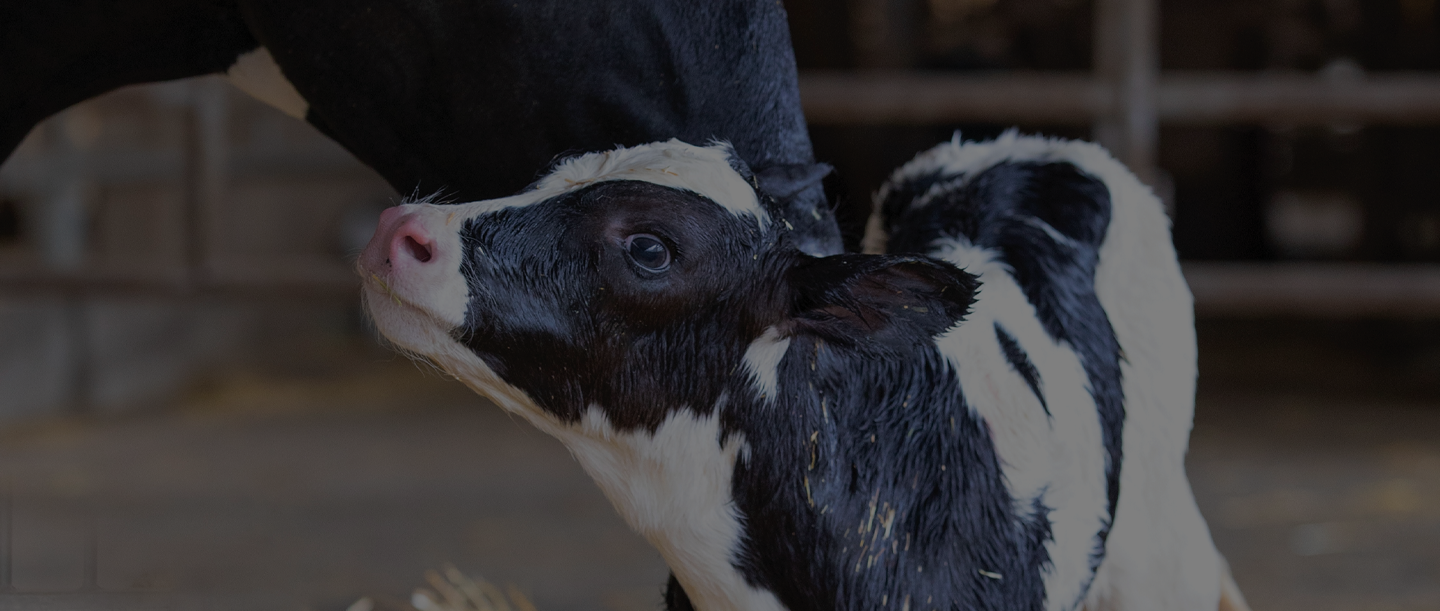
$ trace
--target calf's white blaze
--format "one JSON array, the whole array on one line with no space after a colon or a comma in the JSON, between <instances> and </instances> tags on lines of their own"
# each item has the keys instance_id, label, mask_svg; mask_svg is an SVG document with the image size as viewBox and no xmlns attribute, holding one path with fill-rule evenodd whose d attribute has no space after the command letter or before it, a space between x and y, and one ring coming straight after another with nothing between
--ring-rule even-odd
<instances>
[{"instance_id":1,"label":"calf's white blaze","mask_svg":"<svg viewBox=\"0 0 1440 611\"><path fill-rule=\"evenodd\" d=\"M766 328L763 334L749 345L744 355L743 361L752 378L759 393L768 399L774 399L778 388L778 367L790 344L790 337L782 337L776 326Z\"/></svg>"},{"instance_id":2,"label":"calf's white blaze","mask_svg":"<svg viewBox=\"0 0 1440 611\"><path fill-rule=\"evenodd\" d=\"M267 104L296 119L304 120L308 111L308 103L284 75L266 47L262 46L247 53L240 55L227 71L226 76L231 84L258 100Z\"/></svg>"},{"instance_id":3,"label":"calf's white blaze","mask_svg":"<svg viewBox=\"0 0 1440 611\"><path fill-rule=\"evenodd\" d=\"M1089 559L1096 543L1095 535L1108 517L1104 445L1096 407L1088 388L1088 378L1077 354L1066 344L1055 341L1044 330L1009 269L998 261L995 253L955 240L931 253L979 276L981 285L967 320L937 339L937 345L957 372L970 407L987 423L1017 515L1031 516L1036 498L1049 509L1052 539L1044 544L1051 563L1043 571L1048 610L1069 610L1079 600L1090 573ZM1007 362L994 330L998 322L1024 350L1038 373L1050 415L1022 376Z\"/></svg>"},{"instance_id":4,"label":"calf's white blaze","mask_svg":"<svg viewBox=\"0 0 1440 611\"><path fill-rule=\"evenodd\" d=\"M463 221L503 209L529 206L595 183L620 180L635 180L690 191L711 200L737 216L754 218L760 230L768 229L770 219L751 185L729 164L734 152L729 144L721 142L702 147L672 139L668 141L587 154L565 160L528 190L512 196L444 207L449 211L459 210L458 218Z\"/></svg>"}]
</instances>

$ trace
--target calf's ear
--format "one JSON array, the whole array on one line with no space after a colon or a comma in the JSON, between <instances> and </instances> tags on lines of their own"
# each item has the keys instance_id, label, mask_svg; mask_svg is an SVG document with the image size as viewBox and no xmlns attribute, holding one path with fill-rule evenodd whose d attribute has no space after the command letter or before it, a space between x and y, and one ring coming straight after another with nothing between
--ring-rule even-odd
<instances>
[{"instance_id":1,"label":"calf's ear","mask_svg":"<svg viewBox=\"0 0 1440 611\"><path fill-rule=\"evenodd\" d=\"M842 254L822 258L804 257L789 270L788 278L792 299L792 321L798 331L808 331L842 343L868 342L905 343L927 340L947 330L963 319L972 303L979 283L977 277L943 261L923 256Z\"/></svg>"}]
</instances>

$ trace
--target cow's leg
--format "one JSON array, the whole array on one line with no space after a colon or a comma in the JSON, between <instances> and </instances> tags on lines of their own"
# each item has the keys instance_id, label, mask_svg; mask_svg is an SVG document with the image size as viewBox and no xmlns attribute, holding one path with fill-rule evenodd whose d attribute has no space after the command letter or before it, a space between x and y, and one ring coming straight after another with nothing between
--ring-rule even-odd
<instances>
[{"instance_id":1,"label":"cow's leg","mask_svg":"<svg viewBox=\"0 0 1440 611\"><path fill-rule=\"evenodd\" d=\"M226 71L240 55L258 46L232 0L153 0L139 3L123 0L50 0L42 2L12 2L0 4L0 161L7 157L38 122L76 103L125 85L166 80Z\"/></svg>"}]
</instances>

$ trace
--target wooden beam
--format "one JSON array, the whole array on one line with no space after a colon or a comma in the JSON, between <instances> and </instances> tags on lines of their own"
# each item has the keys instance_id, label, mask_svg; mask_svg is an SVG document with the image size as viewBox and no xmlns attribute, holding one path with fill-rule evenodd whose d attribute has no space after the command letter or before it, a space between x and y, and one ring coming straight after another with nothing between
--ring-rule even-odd
<instances>
[{"instance_id":1,"label":"wooden beam","mask_svg":"<svg viewBox=\"0 0 1440 611\"><path fill-rule=\"evenodd\" d=\"M1391 318L1440 318L1440 265L1408 264L1284 262L1251 263L1185 262L1182 267L1193 293L1198 317L1245 317L1294 316L1325 318L1362 317ZM44 270L0 270L0 290L6 293L76 291L91 294L227 295L237 297L301 299L331 297L353 298L361 279L325 260L272 262L229 260L216 262L211 275L202 281L189 281L180 267L164 270L116 270L60 275Z\"/></svg>"},{"instance_id":2,"label":"wooden beam","mask_svg":"<svg viewBox=\"0 0 1440 611\"><path fill-rule=\"evenodd\" d=\"M979 122L1088 125L1108 115L1116 101L1106 84L1083 73L877 73L807 72L800 75L801 95L807 117L814 124L916 125ZM1308 75L1162 72L1156 89L1158 118L1165 123L1212 125L1255 123L1300 124L1355 123L1369 124L1440 124L1440 77L1414 74L1381 74L1354 81L1335 82Z\"/></svg>"},{"instance_id":3,"label":"wooden beam","mask_svg":"<svg viewBox=\"0 0 1440 611\"><path fill-rule=\"evenodd\" d=\"M168 611L179 608L174 596L161 593L122 593L100 592L80 592L78 593L8 593L0 594L0 611L96 611L122 609L138 611Z\"/></svg>"},{"instance_id":4,"label":"wooden beam","mask_svg":"<svg viewBox=\"0 0 1440 611\"><path fill-rule=\"evenodd\" d=\"M1167 122L1198 124L1255 123L1318 124L1341 122L1403 124L1440 122L1440 77L1417 74L1382 74L1351 81L1335 81L1302 74L1170 73L1162 78L1159 94L1160 117Z\"/></svg>"},{"instance_id":5,"label":"wooden beam","mask_svg":"<svg viewBox=\"0 0 1440 611\"><path fill-rule=\"evenodd\" d=\"M283 259L262 260L234 257L216 257L211 259L205 275L197 278L183 265L116 268L86 267L67 274L35 266L7 266L0 269L0 291L6 294L63 292L69 294L150 294L180 296L200 294L224 294L260 296L313 297L332 295L354 295L360 287L360 277L343 265L321 257L287 257Z\"/></svg>"},{"instance_id":6,"label":"wooden beam","mask_svg":"<svg viewBox=\"0 0 1440 611\"><path fill-rule=\"evenodd\" d=\"M1003 73L957 75L940 73L886 72L861 73L812 71L800 74L801 100L810 123L833 125L860 124L941 124L974 121L990 122L1087 123L1112 107L1110 89L1087 75Z\"/></svg>"},{"instance_id":7,"label":"wooden beam","mask_svg":"<svg viewBox=\"0 0 1440 611\"><path fill-rule=\"evenodd\" d=\"M1182 267L1195 299L1197 317L1287 317L1344 318L1365 317L1388 318L1440 318L1440 265L1355 263L1228 263L1186 262Z\"/></svg>"}]
</instances>

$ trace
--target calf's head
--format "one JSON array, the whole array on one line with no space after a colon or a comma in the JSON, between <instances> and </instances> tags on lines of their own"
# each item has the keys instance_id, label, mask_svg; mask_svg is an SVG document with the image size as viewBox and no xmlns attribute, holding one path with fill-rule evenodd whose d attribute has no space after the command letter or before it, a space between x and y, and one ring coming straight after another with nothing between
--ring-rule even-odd
<instances>
[{"instance_id":1,"label":"calf's head","mask_svg":"<svg viewBox=\"0 0 1440 611\"><path fill-rule=\"evenodd\" d=\"M693 600L712 600L712 607L767 608L768 599L734 574L733 552L745 526L729 496L736 461L754 460L736 414L766 408L782 386L805 382L775 377L791 341L801 337L880 357L924 342L958 322L973 298L974 278L950 265L923 257L848 254L815 259L792 248L787 237L789 223L756 190L753 178L726 146L697 147L674 141L571 158L523 193L508 198L457 205L407 204L388 210L359 263L367 306L381 332L400 348L430 359L478 391L565 442L631 524L660 548Z\"/></svg>"}]
</instances>

